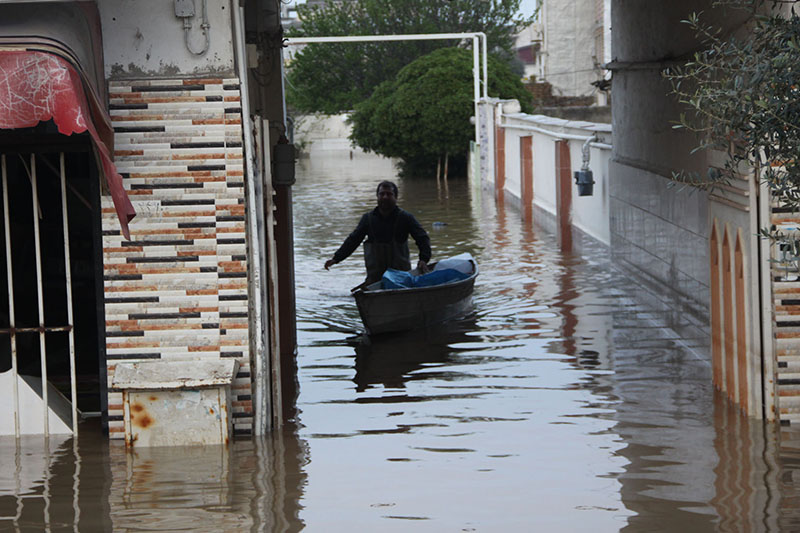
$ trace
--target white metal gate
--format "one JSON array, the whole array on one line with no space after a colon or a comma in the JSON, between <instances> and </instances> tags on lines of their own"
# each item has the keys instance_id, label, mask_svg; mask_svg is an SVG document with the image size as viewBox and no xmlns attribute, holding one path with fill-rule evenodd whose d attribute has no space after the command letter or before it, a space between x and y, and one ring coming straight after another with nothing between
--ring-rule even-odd
<instances>
[{"instance_id":1,"label":"white metal gate","mask_svg":"<svg viewBox=\"0 0 800 533\"><path fill-rule=\"evenodd\" d=\"M72 284L70 262L69 229L67 207L65 157L62 151L59 155L59 167L55 169L60 179L61 203L61 216L62 220L66 310L67 324L45 325L44 293L42 279L42 257L40 227L40 219L43 215L39 200L39 188L37 184L37 155L33 153L29 155L14 154L0 155L0 172L2 180L4 224L4 237L8 295L8 328L0 328L0 336L8 335L11 353L11 365L14 427L15 435L18 439L21 434L20 405L20 380L18 372L18 339L23 335L38 335L41 371L41 390L43 425L43 433L47 438L50 434L50 405L47 364L47 340L49 335L68 335L70 384L71 422L73 436L78 433L77 391L73 321ZM29 179L32 194L31 215L33 227L35 258L35 271L37 286L38 326L28 327L17 327L14 287L14 274L12 262L14 246L21 244L12 242L11 219L9 213L8 160L11 156L20 158ZM12 223L24 223L20 219ZM1 395L9 391L0 391Z\"/></svg>"}]
</instances>

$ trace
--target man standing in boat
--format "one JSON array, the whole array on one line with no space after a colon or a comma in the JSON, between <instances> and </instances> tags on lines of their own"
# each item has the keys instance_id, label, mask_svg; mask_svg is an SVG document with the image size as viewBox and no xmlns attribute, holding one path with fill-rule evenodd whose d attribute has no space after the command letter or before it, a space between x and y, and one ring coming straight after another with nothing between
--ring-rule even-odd
<instances>
[{"instance_id":1,"label":"man standing in boat","mask_svg":"<svg viewBox=\"0 0 800 533\"><path fill-rule=\"evenodd\" d=\"M411 270L410 254L408 244L408 235L412 236L419 250L418 270L422 273L429 272L427 264L431 256L430 237L411 213L401 209L397 205L398 188L394 182L382 181L377 188L377 207L363 215L354 231L348 236L332 258L325 262L324 266L326 270L350 256L366 237L364 248L364 255L367 273L366 284L380 280L384 272L389 268L406 271Z\"/></svg>"}]
</instances>

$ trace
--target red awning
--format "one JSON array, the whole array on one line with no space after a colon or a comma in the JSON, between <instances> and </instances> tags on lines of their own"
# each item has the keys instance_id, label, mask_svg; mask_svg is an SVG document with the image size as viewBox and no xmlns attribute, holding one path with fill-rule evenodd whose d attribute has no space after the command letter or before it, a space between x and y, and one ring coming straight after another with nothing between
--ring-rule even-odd
<instances>
[{"instance_id":1,"label":"red awning","mask_svg":"<svg viewBox=\"0 0 800 533\"><path fill-rule=\"evenodd\" d=\"M80 76L76 70L66 59L50 53L35 51L0 50L0 129L12 129L33 127L42 121L53 120L61 134L68 135L88 131L94 143L125 239L130 239L128 224L135 215L135 210L123 187L122 179L111 158L109 146L113 141L111 129L103 111L94 99L90 102L87 98ZM100 123L96 125L99 116Z\"/></svg>"}]
</instances>

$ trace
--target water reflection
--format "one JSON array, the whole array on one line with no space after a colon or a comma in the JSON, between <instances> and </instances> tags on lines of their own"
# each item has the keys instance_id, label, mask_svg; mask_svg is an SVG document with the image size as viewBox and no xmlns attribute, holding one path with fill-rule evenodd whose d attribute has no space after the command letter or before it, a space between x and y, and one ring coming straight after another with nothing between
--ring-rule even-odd
<instances>
[{"instance_id":1,"label":"water reflection","mask_svg":"<svg viewBox=\"0 0 800 533\"><path fill-rule=\"evenodd\" d=\"M138 527L152 531L195 530L201 523L204 529L220 531L289 531L301 529L297 516L302 477L298 476L304 453L300 448L288 449L286 440L270 438L248 442L236 442L232 447L218 446L175 448L142 448L130 451L119 445L113 445L110 450L112 481L109 497L111 521L117 527L121 525L134 530Z\"/></svg>"},{"instance_id":2,"label":"water reflection","mask_svg":"<svg viewBox=\"0 0 800 533\"><path fill-rule=\"evenodd\" d=\"M261 441L238 441L229 447L213 446L125 449L124 443L101 440L91 433L94 428L83 428L85 436L76 442L71 439L25 437L18 446L14 439L0 439L0 530L147 531L298 531L304 528L299 515L304 476L302 470L307 454L304 443L290 436L297 434L291 428L283 435Z\"/></svg>"},{"instance_id":3,"label":"water reflection","mask_svg":"<svg viewBox=\"0 0 800 533\"><path fill-rule=\"evenodd\" d=\"M457 351L450 346L472 340L468 332L475 331L477 320L474 315L460 320L431 327L423 330L371 337L367 336L360 336L350 341L355 351L355 375L353 380L356 385L356 392L363 392L375 386L381 386L385 389L404 390L408 381L419 379L430 379L430 371L419 377L414 372L424 368L429 369L446 365Z\"/></svg>"},{"instance_id":4,"label":"water reflection","mask_svg":"<svg viewBox=\"0 0 800 533\"><path fill-rule=\"evenodd\" d=\"M130 453L86 427L78 441L26 437L19 448L13 439L0 439L0 530L92 530L409 531L800 531L800 434L743 417L712 389L707 355L658 325L659 312L631 298L636 285L609 264L605 250L586 245L579 254L563 250L553 235L523 223L519 213L469 192L465 182L451 179L447 191L425 180L400 180L401 201L431 232L436 258L469 250L483 268L474 292L475 312L465 319L427 330L377 338L358 336L361 325L349 289L363 277L363 263L354 257L326 273L321 265L374 200L374 185L386 170L346 156L334 166L299 175L295 193L299 359L297 422L263 441L238 440L229 447L140 449Z\"/></svg>"},{"instance_id":5,"label":"water reflection","mask_svg":"<svg viewBox=\"0 0 800 533\"><path fill-rule=\"evenodd\" d=\"M491 201L462 194L467 188L451 180L448 196L421 180L402 180L401 191L413 191L406 204L428 228L435 221L447 222L432 233L435 255L441 257L467 246L483 267L475 295L476 313L465 328L410 334L391 339L351 339L359 324L343 281L326 278L309 268L302 277L309 287L326 286L325 319L316 307L323 298L308 293L305 321L301 329L304 391L300 402L315 462L330 463L332 453L344 452L341 441L377 474L395 472L403 482L388 501L404 500L410 516L423 517L432 524L469 528L479 523L500 530L547 530L652 531L685 529L695 531L738 530L781 530L758 497L775 489L776 475L765 458L769 444L760 422L720 417L708 374L707 358L658 325L658 313L632 300L632 282L609 265L606 250L583 243L580 256L551 235L521 223L519 213ZM469 471L491 473L491 478L479 479L455 503L441 493L456 487L441 478L454 461ZM318 221L301 215L299 224L310 241L303 254L327 245L324 234L339 231L336 220ZM361 486L351 487L351 499L366 503L382 488L360 476ZM413 496L409 484L419 487L436 486L438 512ZM342 184L317 176L331 189L364 187L372 178L349 175ZM323 514L312 498L304 514L311 524ZM392 520L364 517L372 527L391 528ZM361 265L355 262L339 272L356 280ZM347 458L336 472L349 474L360 467ZM470 521L481 507L495 511L483 521ZM421 475L396 465L418 464L428 475ZM326 475L312 481L320 487L332 486ZM528 508L516 504L519 494L525 494ZM744 478L750 480L749 490L740 487ZM344 507L359 515L354 505Z\"/></svg>"}]
</instances>

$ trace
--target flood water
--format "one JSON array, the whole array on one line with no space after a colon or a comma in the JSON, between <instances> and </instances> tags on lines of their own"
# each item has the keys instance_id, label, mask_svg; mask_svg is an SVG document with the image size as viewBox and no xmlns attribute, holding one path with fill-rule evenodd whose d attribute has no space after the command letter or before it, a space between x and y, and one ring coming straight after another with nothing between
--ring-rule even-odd
<instances>
[{"instance_id":1,"label":"flood water","mask_svg":"<svg viewBox=\"0 0 800 533\"><path fill-rule=\"evenodd\" d=\"M295 420L263 442L238 440L229 447L140 449L128 454L119 442L109 443L88 425L79 440L0 440L0 530L231 531L626 531L797 531L800 527L800 447L796 436L742 417L714 392L704 343L682 338L659 326L660 312L633 299L637 287L610 264L602 247L585 247L581 254L560 250L554 236L522 222L517 210L471 194L465 180L451 180L446 191L427 180L398 180L401 206L414 213L431 235L435 259L470 251L480 265L472 315L438 328L370 340L357 334L362 327L349 289L364 279L361 252L327 272L321 267L373 202L377 181L394 177L390 166L342 154L300 168L294 194L300 387Z\"/></svg>"}]
</instances>

